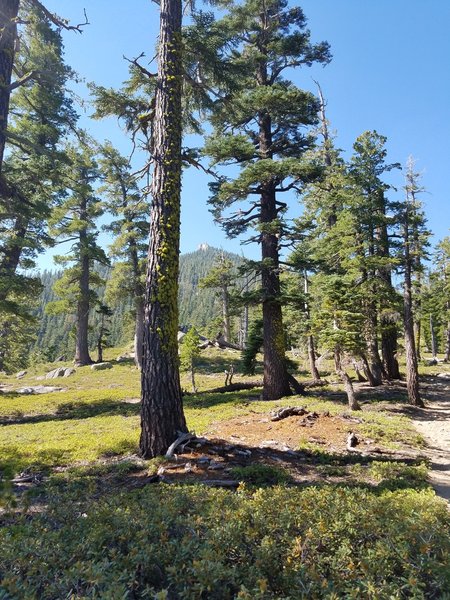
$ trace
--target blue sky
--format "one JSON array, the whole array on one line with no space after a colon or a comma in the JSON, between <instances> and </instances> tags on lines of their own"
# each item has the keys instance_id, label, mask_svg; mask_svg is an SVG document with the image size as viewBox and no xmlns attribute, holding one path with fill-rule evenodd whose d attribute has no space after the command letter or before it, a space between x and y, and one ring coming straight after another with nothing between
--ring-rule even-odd
<instances>
[{"instance_id":1,"label":"blue sky","mask_svg":"<svg viewBox=\"0 0 450 600\"><path fill-rule=\"evenodd\" d=\"M450 3L446 0L304 0L300 3L308 19L313 41L328 40L334 58L327 67L306 68L296 72L293 79L300 87L315 90L314 78L320 82L328 103L327 111L332 127L337 133L337 146L350 153L354 139L364 131L375 129L388 138L388 162L405 163L410 153L417 160L416 168L423 173L422 182L427 191L423 196L430 227L437 240L449 234L450 220L449 184L450 150L450 86L448 74L450 58ZM144 52L149 59L154 54L158 23L158 6L150 0L90 0L46 0L46 6L75 23L83 21L83 9L86 8L90 23L81 35L65 31L66 61L87 81L94 81L101 85L118 87L127 76L127 64L123 57L133 58ZM240 247L238 240L227 240L207 210L208 177L190 168L185 174L183 183L181 252L190 252L204 242L250 256L257 256L257 248ZM98 140L109 139L126 154L128 148L127 140L113 119L97 123L88 119L91 110L87 105L81 122ZM392 176L392 183L401 191L404 175L400 172ZM290 214L297 214L302 210L299 201L294 198ZM52 267L49 256L40 258L39 265L43 268ZM80 95L85 93L80 85Z\"/></svg>"}]
</instances>

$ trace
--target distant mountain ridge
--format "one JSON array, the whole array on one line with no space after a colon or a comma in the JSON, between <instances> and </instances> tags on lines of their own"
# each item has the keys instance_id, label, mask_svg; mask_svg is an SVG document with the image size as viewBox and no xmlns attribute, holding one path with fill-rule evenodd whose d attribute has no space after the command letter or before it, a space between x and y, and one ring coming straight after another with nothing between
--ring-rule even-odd
<instances>
[{"instance_id":1,"label":"distant mountain ridge","mask_svg":"<svg viewBox=\"0 0 450 600\"><path fill-rule=\"evenodd\" d=\"M214 264L217 257L222 254L237 265L242 264L242 257L202 243L197 251L180 255L179 295L179 315L180 325L194 326L201 332L208 333L211 324L220 313L220 303L214 291L210 289L200 289L199 284L200 280L205 277ZM58 271L44 271L41 275L43 290L39 304L33 313L40 325L34 350L39 349L52 357L62 354L72 355L74 341L73 334L74 323L72 317L65 315L49 315L44 311L47 303L56 299L52 287L62 273ZM133 323L132 304L130 299L126 298L113 308L114 312L110 326L111 335L110 339L111 345L120 345L131 341L133 334ZM92 344L98 327L99 316L92 309L90 317ZM100 267L99 273L103 279L108 279L110 267ZM99 290L100 298L104 290Z\"/></svg>"}]
</instances>

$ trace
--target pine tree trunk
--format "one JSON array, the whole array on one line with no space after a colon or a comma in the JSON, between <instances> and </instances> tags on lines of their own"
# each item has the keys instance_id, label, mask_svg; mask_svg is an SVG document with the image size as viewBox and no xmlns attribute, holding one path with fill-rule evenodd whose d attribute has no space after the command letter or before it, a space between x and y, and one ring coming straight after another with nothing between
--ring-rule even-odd
<instances>
[{"instance_id":1,"label":"pine tree trunk","mask_svg":"<svg viewBox=\"0 0 450 600\"><path fill-rule=\"evenodd\" d=\"M19 0L0 0L0 106L0 173L1 175L6 141L6 134L8 119L10 95L10 91L17 35L17 27L16 22L19 6Z\"/></svg>"},{"instance_id":2,"label":"pine tree trunk","mask_svg":"<svg viewBox=\"0 0 450 600\"><path fill-rule=\"evenodd\" d=\"M450 320L448 323L447 321L446 335L445 354L444 360L445 362L449 362L450 358Z\"/></svg>"},{"instance_id":3,"label":"pine tree trunk","mask_svg":"<svg viewBox=\"0 0 450 600\"><path fill-rule=\"evenodd\" d=\"M143 347L144 319L144 304L141 299L138 301L136 301L135 316L135 332L134 341L135 363L137 367L141 370L142 369Z\"/></svg>"},{"instance_id":4,"label":"pine tree trunk","mask_svg":"<svg viewBox=\"0 0 450 600\"><path fill-rule=\"evenodd\" d=\"M263 400L274 400L291 394L285 356L285 344L280 297L279 256L278 237L269 226L278 218L274 180L263 181L260 187L262 191L260 200L261 248L263 265L261 275L262 281L263 301L262 305L263 321L264 370L263 385ZM273 160L272 139L272 122L268 111L260 111L259 116L259 145L260 155L263 160ZM258 84L263 87L267 85L268 80L266 60L261 60L257 76ZM262 26L267 26L263 17Z\"/></svg>"},{"instance_id":5,"label":"pine tree trunk","mask_svg":"<svg viewBox=\"0 0 450 600\"><path fill-rule=\"evenodd\" d=\"M320 375L316 363L316 357L314 339L312 335L307 335L307 342L308 356L310 368L311 376L314 381L320 381ZM308 274L305 268L304 275L304 288L305 298L308 298L309 289L308 286ZM310 315L309 304L305 299L305 314L308 324L310 321Z\"/></svg>"},{"instance_id":6,"label":"pine tree trunk","mask_svg":"<svg viewBox=\"0 0 450 600\"><path fill-rule=\"evenodd\" d=\"M198 390L197 389L195 381L195 370L193 362L191 362L190 371L191 377L191 381L192 389L193 393L197 393Z\"/></svg>"},{"instance_id":7,"label":"pine tree trunk","mask_svg":"<svg viewBox=\"0 0 450 600\"><path fill-rule=\"evenodd\" d=\"M364 354L362 357L363 365L363 369L369 385L373 387L377 385L377 384L374 378L368 362L367 358Z\"/></svg>"},{"instance_id":8,"label":"pine tree trunk","mask_svg":"<svg viewBox=\"0 0 450 600\"><path fill-rule=\"evenodd\" d=\"M228 289L227 285L223 285L222 290L222 312L224 336L225 341L230 342L231 340L230 315L229 312L229 298Z\"/></svg>"},{"instance_id":9,"label":"pine tree trunk","mask_svg":"<svg viewBox=\"0 0 450 600\"><path fill-rule=\"evenodd\" d=\"M378 342L375 337L371 337L367 343L367 359L372 381L371 385L376 386L382 385L382 380L383 368L379 354L378 349Z\"/></svg>"},{"instance_id":10,"label":"pine tree trunk","mask_svg":"<svg viewBox=\"0 0 450 600\"><path fill-rule=\"evenodd\" d=\"M386 323L382 326L383 328L381 340L382 348L383 365L388 380L400 379L399 365L396 357L397 349L397 327L391 323Z\"/></svg>"},{"instance_id":11,"label":"pine tree trunk","mask_svg":"<svg viewBox=\"0 0 450 600\"><path fill-rule=\"evenodd\" d=\"M420 361L421 359L421 334L422 330L421 325L421 320L419 319L415 319L414 326L414 335L416 342L416 352L417 360Z\"/></svg>"},{"instance_id":12,"label":"pine tree trunk","mask_svg":"<svg viewBox=\"0 0 450 600\"><path fill-rule=\"evenodd\" d=\"M432 357L436 359L437 353L437 344L435 332L434 327L433 317L430 313L429 318L430 329L431 343L431 349Z\"/></svg>"},{"instance_id":13,"label":"pine tree trunk","mask_svg":"<svg viewBox=\"0 0 450 600\"><path fill-rule=\"evenodd\" d=\"M335 365L335 369L337 374L342 380L347 397L348 403L350 410L360 410L360 407L356 399L356 398L352 382L350 378L346 372L342 367L342 360L340 350L337 348L335 348L334 355Z\"/></svg>"},{"instance_id":14,"label":"pine tree trunk","mask_svg":"<svg viewBox=\"0 0 450 600\"><path fill-rule=\"evenodd\" d=\"M262 302L263 322L264 372L263 383L263 400L274 400L291 394L285 356L285 344L280 297L280 283L278 270L279 262L277 237L271 233L263 232L261 236L262 256L265 265L262 270L263 304ZM263 194L261 198L261 222L270 223L276 216L275 196L274 192L270 194Z\"/></svg>"},{"instance_id":15,"label":"pine tree trunk","mask_svg":"<svg viewBox=\"0 0 450 600\"><path fill-rule=\"evenodd\" d=\"M316 361L316 355L315 350L314 339L312 335L309 335L307 341L309 362L311 375L314 381L320 381L320 374L317 368Z\"/></svg>"},{"instance_id":16,"label":"pine tree trunk","mask_svg":"<svg viewBox=\"0 0 450 600\"><path fill-rule=\"evenodd\" d=\"M98 338L97 349L97 362L99 363L103 362L103 344L101 336Z\"/></svg>"},{"instance_id":17,"label":"pine tree trunk","mask_svg":"<svg viewBox=\"0 0 450 600\"><path fill-rule=\"evenodd\" d=\"M142 380L142 393L140 452L143 457L149 458L164 454L180 433L187 431L182 402L182 392L180 383L177 334L178 328L178 291L180 216L182 115L181 110L182 80L182 44L181 33L182 11L181 0L160 0L160 29L158 59L158 78L155 105L153 143L152 151L154 168L151 191L152 195L151 224L145 299Z\"/></svg>"},{"instance_id":18,"label":"pine tree trunk","mask_svg":"<svg viewBox=\"0 0 450 600\"><path fill-rule=\"evenodd\" d=\"M407 208L405 216L404 231L404 272L404 319L406 366L406 378L408 397L410 404L423 408L424 404L420 397L418 367L414 336L414 321L412 307L412 289L411 280L412 264L409 245L409 213Z\"/></svg>"},{"instance_id":19,"label":"pine tree trunk","mask_svg":"<svg viewBox=\"0 0 450 600\"><path fill-rule=\"evenodd\" d=\"M87 244L87 235L86 230L80 231L80 243L82 255L80 265L81 272L79 282L79 298L77 307L76 338L75 363L80 366L92 364L92 360L89 353L88 338L88 325L90 305L89 290L89 279L90 261L86 250L83 254L83 248L85 251ZM83 209L80 210L80 218L84 219Z\"/></svg>"}]
</instances>

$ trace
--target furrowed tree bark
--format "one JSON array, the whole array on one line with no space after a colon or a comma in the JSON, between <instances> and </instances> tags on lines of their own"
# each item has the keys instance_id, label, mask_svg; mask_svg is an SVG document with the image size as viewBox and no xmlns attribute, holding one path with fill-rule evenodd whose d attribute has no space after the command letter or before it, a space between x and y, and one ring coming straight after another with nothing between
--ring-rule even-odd
<instances>
[{"instance_id":1,"label":"furrowed tree bark","mask_svg":"<svg viewBox=\"0 0 450 600\"><path fill-rule=\"evenodd\" d=\"M181 162L181 141L182 133L181 110L182 78L181 72L182 52L181 26L182 22L182 6L180 0L160 0L160 29L158 59L158 78L156 95L152 150L154 167L151 190L152 200L150 238L145 298L142 380L142 392L140 452L143 457L148 458L164 454L180 433L187 431L182 402L182 392L180 383L177 336L178 324L178 286L180 218Z\"/></svg>"},{"instance_id":2,"label":"furrowed tree bark","mask_svg":"<svg viewBox=\"0 0 450 600\"><path fill-rule=\"evenodd\" d=\"M19 6L19 0L0 0L0 176L2 172L2 166L6 141L6 134L8 119L10 95L11 91L10 87L11 83L17 35L17 27L16 22Z\"/></svg>"}]
</instances>

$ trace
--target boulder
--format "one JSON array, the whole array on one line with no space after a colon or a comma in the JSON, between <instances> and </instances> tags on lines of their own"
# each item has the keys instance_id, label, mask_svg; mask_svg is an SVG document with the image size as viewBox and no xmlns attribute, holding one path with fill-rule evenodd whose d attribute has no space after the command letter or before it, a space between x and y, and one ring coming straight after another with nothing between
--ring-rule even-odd
<instances>
[{"instance_id":1,"label":"boulder","mask_svg":"<svg viewBox=\"0 0 450 600\"><path fill-rule=\"evenodd\" d=\"M425 366L436 366L438 363L437 359L433 358L434 359L425 360L424 362Z\"/></svg>"},{"instance_id":2,"label":"boulder","mask_svg":"<svg viewBox=\"0 0 450 600\"><path fill-rule=\"evenodd\" d=\"M45 379L49 379L61 377L68 377L76 372L76 369L75 369L71 367L59 367L51 371L46 374Z\"/></svg>"},{"instance_id":3,"label":"boulder","mask_svg":"<svg viewBox=\"0 0 450 600\"><path fill-rule=\"evenodd\" d=\"M101 363L95 363L91 365L91 369L95 371L102 370L111 369L113 365L109 362L103 362Z\"/></svg>"},{"instance_id":4,"label":"boulder","mask_svg":"<svg viewBox=\"0 0 450 600\"><path fill-rule=\"evenodd\" d=\"M130 361L135 359L135 352L131 351L132 352L127 352L118 356L116 359L116 362L121 363Z\"/></svg>"},{"instance_id":5,"label":"boulder","mask_svg":"<svg viewBox=\"0 0 450 600\"><path fill-rule=\"evenodd\" d=\"M28 371L24 370L22 371L21 371L16 374L16 378L19 379L20 379L26 376L27 372Z\"/></svg>"},{"instance_id":6,"label":"boulder","mask_svg":"<svg viewBox=\"0 0 450 600\"><path fill-rule=\"evenodd\" d=\"M58 357L57 357L54 362L63 362L67 360L66 355L62 355Z\"/></svg>"}]
</instances>

